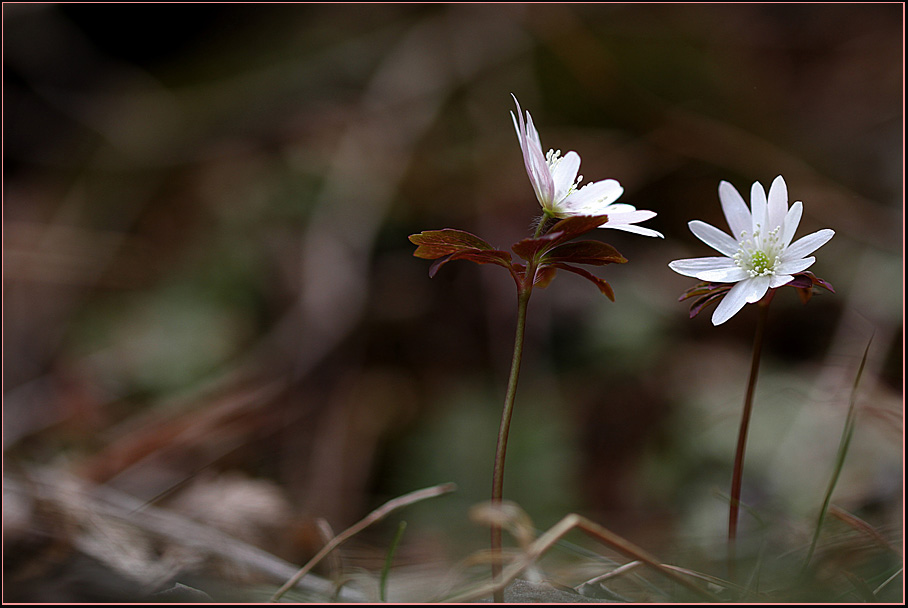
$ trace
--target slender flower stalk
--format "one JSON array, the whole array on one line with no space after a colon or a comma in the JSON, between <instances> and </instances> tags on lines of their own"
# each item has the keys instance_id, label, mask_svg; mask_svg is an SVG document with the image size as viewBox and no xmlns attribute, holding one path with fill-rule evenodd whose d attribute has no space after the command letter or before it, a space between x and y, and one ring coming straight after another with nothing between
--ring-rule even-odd
<instances>
[{"instance_id":1,"label":"slender flower stalk","mask_svg":"<svg viewBox=\"0 0 908 608\"><path fill-rule=\"evenodd\" d=\"M502 413L493 468L493 478L491 502L495 505L502 502L503 492L504 470L509 430L515 401L518 379L521 365L525 331L527 308L532 289L532 280L530 285L519 291L517 325L510 374ZM491 529L492 573L493 582L499 579L502 567L500 560L502 543L502 530L499 524L492 524ZM503 591L495 591L494 601L499 603L504 601Z\"/></svg>"},{"instance_id":2,"label":"slender flower stalk","mask_svg":"<svg viewBox=\"0 0 908 608\"><path fill-rule=\"evenodd\" d=\"M574 151L562 157L556 150L543 155L538 134L527 111L526 121L517 103L518 119L512 114L529 179L543 211L533 237L519 241L510 248L524 263L514 262L509 251L497 249L476 235L456 229L430 230L409 236L410 241L418 246L414 256L434 260L429 272L430 277L450 261L461 259L481 264L492 264L506 268L515 282L518 296L517 325L510 373L502 413L493 468L492 505L500 505L503 498L504 473L509 430L514 408L523 351L528 303L534 287L546 288L559 270L570 272L591 281L603 295L614 301L614 294L609 282L576 265L601 266L628 262L613 246L596 240L573 240L599 227L612 228L649 236L663 236L654 230L633 225L657 215L650 211L637 211L633 206L613 204L623 191L616 180L604 180L578 188L583 178L577 176L581 158ZM500 523L491 523L492 577L495 584L502 577L502 529ZM503 590L496 586L494 601L500 603L504 600Z\"/></svg>"},{"instance_id":3,"label":"slender flower stalk","mask_svg":"<svg viewBox=\"0 0 908 608\"><path fill-rule=\"evenodd\" d=\"M680 274L695 277L705 282L690 289L680 298L698 297L691 307L691 317L696 316L706 305L719 301L711 322L716 326L724 323L749 303L758 303L759 315L755 335L751 366L734 460L728 522L728 564L730 578L734 579L737 531L746 443L760 361L769 305L777 289L788 284L800 291L803 301L808 301L815 285L833 291L828 283L806 271L816 260L811 254L834 236L834 230L823 229L792 242L803 212L803 205L799 200L789 207L787 186L782 176L776 176L767 194L760 182L754 182L751 189L751 205L749 210L740 194L730 183L723 181L719 183L719 198L732 236L700 220L689 221L690 229L696 237L725 256L677 260L669 263L669 267Z\"/></svg>"},{"instance_id":4,"label":"slender flower stalk","mask_svg":"<svg viewBox=\"0 0 908 608\"><path fill-rule=\"evenodd\" d=\"M500 504L503 498L504 469L509 431L516 395L517 385L521 366L528 304L533 289L533 278L536 273L536 264L532 260L526 270L524 282L518 289L517 323L512 361L500 425L493 468L493 483L491 501L493 505ZM501 576L502 566L500 559L502 544L502 528L494 522L491 526L492 574L493 583ZM545 212L536 229L534 238L538 238L544 232L546 224L552 218ZM503 591L495 590L493 599L497 604L504 601Z\"/></svg>"},{"instance_id":5,"label":"slender flower stalk","mask_svg":"<svg viewBox=\"0 0 908 608\"><path fill-rule=\"evenodd\" d=\"M729 577L733 580L735 576L736 549L735 549L742 483L744 457L749 423L753 406L753 399L759 368L769 306L775 291L771 290L758 304L759 314L755 335L750 372L739 431L733 469L728 527Z\"/></svg>"}]
</instances>

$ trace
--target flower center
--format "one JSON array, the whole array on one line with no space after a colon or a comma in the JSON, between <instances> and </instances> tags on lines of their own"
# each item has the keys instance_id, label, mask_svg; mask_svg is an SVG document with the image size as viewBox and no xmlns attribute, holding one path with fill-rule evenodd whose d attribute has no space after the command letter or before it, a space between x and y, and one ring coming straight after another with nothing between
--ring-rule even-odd
<instances>
[{"instance_id":1,"label":"flower center","mask_svg":"<svg viewBox=\"0 0 908 608\"><path fill-rule=\"evenodd\" d=\"M775 228L764 236L758 227L749 239L747 231L742 231L737 253L733 257L737 266L748 272L751 277L775 275L775 267L780 264L781 248L778 237L779 227Z\"/></svg>"}]
</instances>

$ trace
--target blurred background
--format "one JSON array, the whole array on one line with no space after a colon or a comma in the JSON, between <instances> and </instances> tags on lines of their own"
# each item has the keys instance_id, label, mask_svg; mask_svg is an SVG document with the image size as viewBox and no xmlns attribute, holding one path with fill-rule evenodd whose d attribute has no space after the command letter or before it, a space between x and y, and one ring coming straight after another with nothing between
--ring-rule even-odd
<instances>
[{"instance_id":1,"label":"blurred background","mask_svg":"<svg viewBox=\"0 0 908 608\"><path fill-rule=\"evenodd\" d=\"M669 260L713 255L686 227L695 218L726 229L717 194L719 180L729 180L749 200L749 185L782 176L805 211L797 237L827 227L837 231L810 269L836 287L803 305L793 290L781 290L773 303L748 446L743 499L792 549L804 552L828 483L862 353L873 338L857 398L857 427L833 502L900 547L903 487L903 10L900 4L731 5L371 5L112 5L4 3L3 406L5 579L18 598L46 599L41 577L63 569L74 532L43 511L35 494L5 483L50 470L210 524L293 563L302 563L321 546L320 517L338 533L389 498L426 486L455 481L458 492L414 506L354 539L342 554L346 567L379 568L400 519L410 522L395 563L447 566L486 546L488 531L469 520L468 507L489 497L495 441L511 356L516 302L512 280L500 268L453 262L429 280L429 262L415 258L408 234L447 227L468 230L503 249L527 235L538 210L511 121L512 93L531 111L545 148L579 151L585 181L616 178L626 190L620 201L659 213L644 225L666 234L663 241L605 229L593 235L617 247L630 263L593 270L615 287L614 304L577 276L564 273L532 298L504 489L543 530L573 510L671 561L691 564L723 549L733 453L749 366L756 310L749 306L727 323L713 328L708 312L692 320L678 296L696 281L671 272ZM92 552L79 550L127 570L110 545ZM741 525L759 535L760 519L747 516Z\"/></svg>"}]
</instances>

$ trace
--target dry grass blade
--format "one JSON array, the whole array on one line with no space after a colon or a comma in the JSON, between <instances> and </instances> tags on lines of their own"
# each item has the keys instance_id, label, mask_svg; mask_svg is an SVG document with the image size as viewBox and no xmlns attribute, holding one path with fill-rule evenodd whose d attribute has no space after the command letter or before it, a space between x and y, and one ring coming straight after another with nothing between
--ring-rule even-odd
<instances>
[{"instance_id":1,"label":"dry grass blade","mask_svg":"<svg viewBox=\"0 0 908 608\"><path fill-rule=\"evenodd\" d=\"M903 573L903 568L899 568L888 578L875 589L873 591L874 595L878 594L890 583L898 577Z\"/></svg>"},{"instance_id":2,"label":"dry grass blade","mask_svg":"<svg viewBox=\"0 0 908 608\"><path fill-rule=\"evenodd\" d=\"M276 581L284 580L294 572L293 565L255 546L232 537L221 531L158 507L147 505L131 496L105 486L93 485L59 470L47 469L29 469L21 480L7 473L3 480L4 493L45 502L77 521L99 519L130 524L141 532L196 552L204 556L215 556L269 577ZM319 597L329 597L334 590L331 584L320 577L307 578L304 586L306 591ZM357 592L344 590L339 600L345 602L359 602L365 599Z\"/></svg>"},{"instance_id":3,"label":"dry grass blade","mask_svg":"<svg viewBox=\"0 0 908 608\"><path fill-rule=\"evenodd\" d=\"M572 513L566 516L532 543L526 552L502 571L501 576L496 582L487 584L471 591L459 594L447 600L453 602L468 602L483 598L503 589L525 570L529 567L569 532L576 528L625 555L643 563L675 582L692 591L702 598L712 601L718 601L717 597L691 581L686 577L663 565L658 559L639 547L607 529L577 514Z\"/></svg>"},{"instance_id":4,"label":"dry grass blade","mask_svg":"<svg viewBox=\"0 0 908 608\"><path fill-rule=\"evenodd\" d=\"M717 586L727 589L736 591L743 595L749 591L741 586L726 580L702 573L672 565L663 564L664 568L671 570L708 583Z\"/></svg>"},{"instance_id":5,"label":"dry grass blade","mask_svg":"<svg viewBox=\"0 0 908 608\"><path fill-rule=\"evenodd\" d=\"M319 517L315 521L319 536L322 542L327 545L336 535L330 524L325 518ZM335 553L330 556L328 563L329 571L332 579L337 580L340 578L343 569L339 554Z\"/></svg>"},{"instance_id":6,"label":"dry grass blade","mask_svg":"<svg viewBox=\"0 0 908 608\"><path fill-rule=\"evenodd\" d=\"M358 522L333 538L306 564L271 597L270 602L276 602L290 589L294 586L317 564L336 547L369 526L379 521L395 510L429 498L436 497L454 491L457 486L452 483L447 483L415 491L390 500Z\"/></svg>"},{"instance_id":7,"label":"dry grass blade","mask_svg":"<svg viewBox=\"0 0 908 608\"><path fill-rule=\"evenodd\" d=\"M623 575L633 570L642 565L642 562L634 560L616 568L611 571L588 580L574 587L578 592L581 587L588 585L594 585Z\"/></svg>"},{"instance_id":8,"label":"dry grass blade","mask_svg":"<svg viewBox=\"0 0 908 608\"><path fill-rule=\"evenodd\" d=\"M831 505L828 510L828 514L870 537L884 547L898 554L899 550L894 546L879 532L868 523L852 514L835 505Z\"/></svg>"}]
</instances>

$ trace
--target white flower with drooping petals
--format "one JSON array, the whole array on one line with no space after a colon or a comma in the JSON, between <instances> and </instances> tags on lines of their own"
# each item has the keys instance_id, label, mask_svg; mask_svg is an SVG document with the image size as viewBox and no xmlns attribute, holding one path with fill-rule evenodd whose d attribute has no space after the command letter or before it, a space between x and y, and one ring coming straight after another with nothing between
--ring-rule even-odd
<instances>
[{"instance_id":1,"label":"white flower with drooping petals","mask_svg":"<svg viewBox=\"0 0 908 608\"><path fill-rule=\"evenodd\" d=\"M722 180L719 185L719 196L723 211L733 236L699 220L689 221L689 227L696 237L725 256L677 260L669 263L669 267L680 274L711 282L735 283L715 309L711 323L718 325L728 320L748 303L755 303L764 297L768 290L780 287L793 280L794 274L805 270L815 262L815 258L809 255L830 240L835 235L832 229L823 229L791 242L802 216L802 204L799 200L789 208L787 186L781 175L771 183L768 198L760 182L754 182L751 191L751 210L731 183Z\"/></svg>"},{"instance_id":2,"label":"white flower with drooping petals","mask_svg":"<svg viewBox=\"0 0 908 608\"><path fill-rule=\"evenodd\" d=\"M512 95L517 106L517 117L511 114L523 154L526 170L538 200L547 216L561 219L573 216L587 216L608 215L608 221L599 228L612 228L648 236L663 237L660 232L633 224L655 217L655 212L637 209L630 204L614 204L624 191L617 180L611 179L590 183L580 188L582 177L578 175L581 160L576 152L570 151L562 157L560 150L549 150L547 154L543 154L540 138L528 110L525 122L518 100Z\"/></svg>"}]
</instances>

